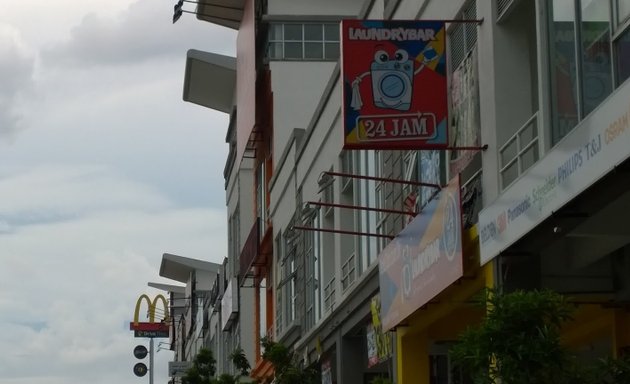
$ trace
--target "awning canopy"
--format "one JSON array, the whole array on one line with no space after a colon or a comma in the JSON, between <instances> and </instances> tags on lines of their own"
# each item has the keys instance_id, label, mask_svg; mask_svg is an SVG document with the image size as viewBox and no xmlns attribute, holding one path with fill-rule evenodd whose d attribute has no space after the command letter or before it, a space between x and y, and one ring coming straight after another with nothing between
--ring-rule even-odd
<instances>
[{"instance_id":1,"label":"awning canopy","mask_svg":"<svg viewBox=\"0 0 630 384\"><path fill-rule=\"evenodd\" d=\"M163 255L159 273L160 276L184 283L187 283L191 272L197 270L213 272L218 272L221 266L220 264L194 259L184 257L167 253L164 253Z\"/></svg>"},{"instance_id":2,"label":"awning canopy","mask_svg":"<svg viewBox=\"0 0 630 384\"><path fill-rule=\"evenodd\" d=\"M183 94L183 100L226 113L231 113L235 102L234 98L236 82L236 58L219 54L191 49L187 54Z\"/></svg>"},{"instance_id":3,"label":"awning canopy","mask_svg":"<svg viewBox=\"0 0 630 384\"><path fill-rule=\"evenodd\" d=\"M211 2L200 2L197 6L197 19L209 22L234 29L238 29L242 19L245 0L214 0Z\"/></svg>"}]
</instances>

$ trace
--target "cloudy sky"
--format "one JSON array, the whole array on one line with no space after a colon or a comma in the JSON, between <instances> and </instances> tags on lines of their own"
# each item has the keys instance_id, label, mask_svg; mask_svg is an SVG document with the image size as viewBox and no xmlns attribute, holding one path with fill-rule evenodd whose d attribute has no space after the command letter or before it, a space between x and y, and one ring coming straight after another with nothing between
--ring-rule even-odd
<instances>
[{"instance_id":1,"label":"cloudy sky","mask_svg":"<svg viewBox=\"0 0 630 384\"><path fill-rule=\"evenodd\" d=\"M0 384L144 383L148 379L132 376L132 348L144 339L134 339L128 327L137 297L142 293L156 294L146 286L149 281L166 282L157 275L163 252L219 262L226 253L224 194L222 172L228 146L224 142L228 116L181 101L186 51L191 48L226 54L234 54L235 32L203 22L186 13L175 26L171 22L174 0L0 0L0 215ZM166 368L173 355L168 350L156 354L156 383L167 383Z\"/></svg>"}]
</instances>

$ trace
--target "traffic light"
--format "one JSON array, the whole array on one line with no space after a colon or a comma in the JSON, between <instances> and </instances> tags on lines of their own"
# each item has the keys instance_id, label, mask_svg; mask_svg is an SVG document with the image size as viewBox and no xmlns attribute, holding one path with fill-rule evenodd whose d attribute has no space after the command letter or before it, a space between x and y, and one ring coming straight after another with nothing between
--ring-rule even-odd
<instances>
[{"instance_id":1,"label":"traffic light","mask_svg":"<svg viewBox=\"0 0 630 384\"><path fill-rule=\"evenodd\" d=\"M147 366L143 362L139 362L133 366L133 372L136 376L141 377L145 376L147 374L148 370ZM143 359L147 356L148 352L147 348L142 345L137 345L133 351L134 356L138 359Z\"/></svg>"},{"instance_id":2,"label":"traffic light","mask_svg":"<svg viewBox=\"0 0 630 384\"><path fill-rule=\"evenodd\" d=\"M182 7L183 7L184 0L178 0L177 4L175 4L174 9L173 20L173 24L177 22L182 15L183 13Z\"/></svg>"}]
</instances>

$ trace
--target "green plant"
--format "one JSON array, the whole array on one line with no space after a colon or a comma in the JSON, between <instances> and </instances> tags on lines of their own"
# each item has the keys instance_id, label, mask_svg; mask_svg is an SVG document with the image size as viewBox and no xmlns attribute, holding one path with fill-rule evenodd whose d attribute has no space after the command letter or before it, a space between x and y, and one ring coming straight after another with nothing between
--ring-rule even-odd
<instances>
[{"instance_id":1,"label":"green plant","mask_svg":"<svg viewBox=\"0 0 630 384\"><path fill-rule=\"evenodd\" d=\"M224 374L214 378L216 371L216 361L213 356L212 351L203 347L197 354L194 359L191 367L182 378L182 384L237 384L241 382L241 378L249 375L250 368L250 364L241 348L238 348L230 354L229 358L238 372L236 375Z\"/></svg>"},{"instance_id":2,"label":"green plant","mask_svg":"<svg viewBox=\"0 0 630 384\"><path fill-rule=\"evenodd\" d=\"M232 352L229 357L235 367L239 372L239 376L248 376L251 368L251 366L242 348L238 348Z\"/></svg>"},{"instance_id":3,"label":"green plant","mask_svg":"<svg viewBox=\"0 0 630 384\"><path fill-rule=\"evenodd\" d=\"M505 294L494 290L487 290L480 301L487 309L487 316L479 326L469 328L463 333L451 352L452 359L478 384L494 384L500 382L512 384L559 384L564 382L570 377L580 376L567 351L560 344L560 329L562 324L571 318L572 307L562 295L548 290L520 291Z\"/></svg>"},{"instance_id":4,"label":"green plant","mask_svg":"<svg viewBox=\"0 0 630 384\"><path fill-rule=\"evenodd\" d=\"M275 377L275 383L280 384L314 384L320 382L317 371L308 367L302 367L297 360L293 352L283 344L275 342L266 336L261 340L261 344L264 349L263 358L273 365Z\"/></svg>"},{"instance_id":5,"label":"green plant","mask_svg":"<svg viewBox=\"0 0 630 384\"><path fill-rule=\"evenodd\" d=\"M393 384L393 381L389 378L385 376L377 376L370 381L370 384Z\"/></svg>"}]
</instances>

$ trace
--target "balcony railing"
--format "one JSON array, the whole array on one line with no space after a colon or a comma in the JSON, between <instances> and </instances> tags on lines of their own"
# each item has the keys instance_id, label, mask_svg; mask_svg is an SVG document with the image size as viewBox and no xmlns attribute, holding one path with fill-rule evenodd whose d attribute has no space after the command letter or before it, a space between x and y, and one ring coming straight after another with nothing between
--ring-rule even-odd
<instances>
[{"instance_id":1,"label":"balcony railing","mask_svg":"<svg viewBox=\"0 0 630 384\"><path fill-rule=\"evenodd\" d=\"M346 261L342 266L342 281L341 279L342 286L342 290L345 292L348 287L355 281L356 277L356 261L354 252Z\"/></svg>"},{"instance_id":2,"label":"balcony railing","mask_svg":"<svg viewBox=\"0 0 630 384\"><path fill-rule=\"evenodd\" d=\"M329 282L329 283L325 285L324 290L324 311L327 311L332 310L335 304L335 295L336 291L335 286L335 279L333 276Z\"/></svg>"},{"instance_id":3,"label":"balcony railing","mask_svg":"<svg viewBox=\"0 0 630 384\"><path fill-rule=\"evenodd\" d=\"M537 161L539 157L538 144L538 125L537 121L538 113L536 112L530 117L504 145L499 150L500 177L501 189L502 191Z\"/></svg>"}]
</instances>

